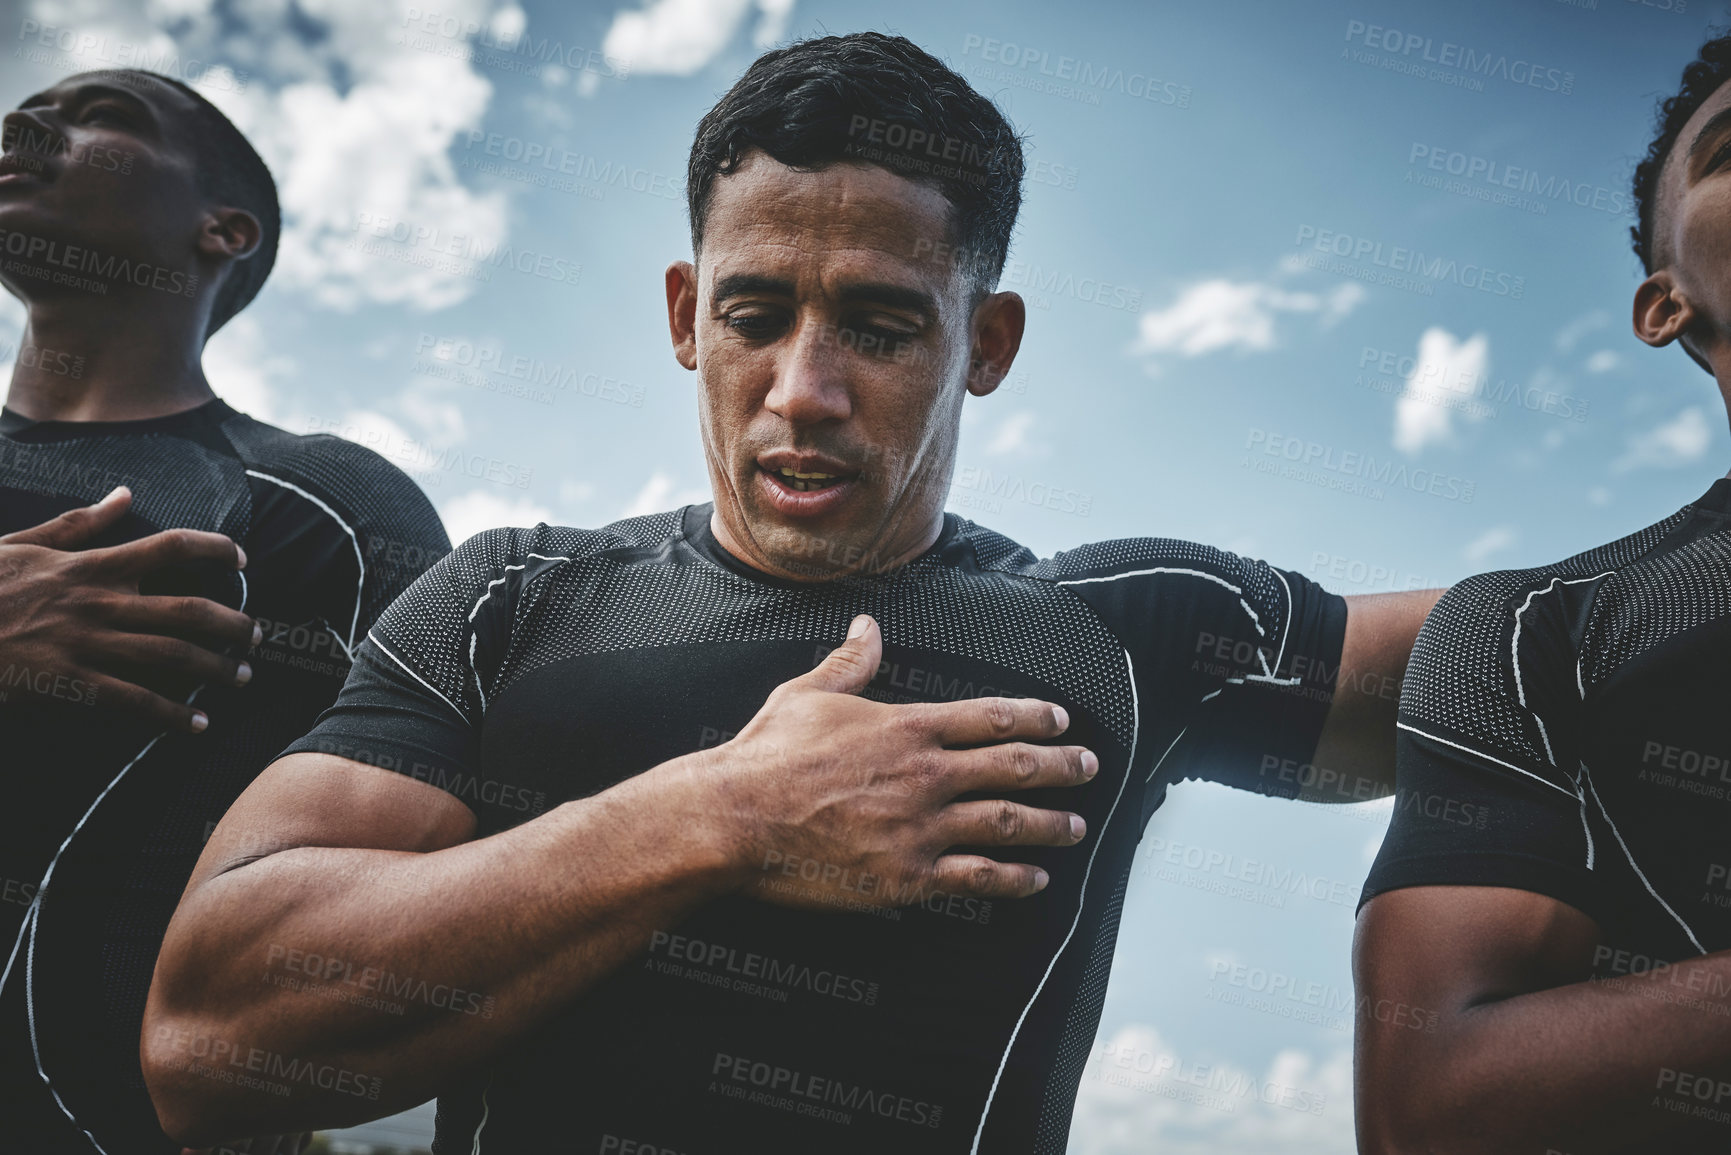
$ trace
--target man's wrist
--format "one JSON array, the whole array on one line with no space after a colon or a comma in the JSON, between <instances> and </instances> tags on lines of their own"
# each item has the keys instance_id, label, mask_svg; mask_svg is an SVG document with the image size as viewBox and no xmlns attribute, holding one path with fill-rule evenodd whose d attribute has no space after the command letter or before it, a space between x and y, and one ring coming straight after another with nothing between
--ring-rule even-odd
<instances>
[{"instance_id":1,"label":"man's wrist","mask_svg":"<svg viewBox=\"0 0 1731 1155\"><path fill-rule=\"evenodd\" d=\"M748 882L757 865L752 840L733 790L728 757L722 748L694 752L658 765L641 776L643 786L653 786L658 800L657 810L668 818L664 833L688 865L688 872L709 894L717 896L738 890Z\"/></svg>"}]
</instances>

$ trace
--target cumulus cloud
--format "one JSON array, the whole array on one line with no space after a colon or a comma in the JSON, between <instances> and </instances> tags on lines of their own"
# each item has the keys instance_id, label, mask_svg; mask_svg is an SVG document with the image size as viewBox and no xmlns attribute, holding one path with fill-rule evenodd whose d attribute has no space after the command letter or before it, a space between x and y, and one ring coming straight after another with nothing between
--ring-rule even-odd
<instances>
[{"instance_id":1,"label":"cumulus cloud","mask_svg":"<svg viewBox=\"0 0 1731 1155\"><path fill-rule=\"evenodd\" d=\"M1463 552L1464 557L1469 563L1478 564L1483 562L1492 555L1507 548L1518 540L1518 536L1511 526L1498 526L1487 529L1466 546Z\"/></svg>"},{"instance_id":2,"label":"cumulus cloud","mask_svg":"<svg viewBox=\"0 0 1731 1155\"><path fill-rule=\"evenodd\" d=\"M1014 413L1007 417L999 427L987 447L987 452L994 454L1010 453L1030 448L1029 435L1036 421L1033 411L1022 410Z\"/></svg>"},{"instance_id":3,"label":"cumulus cloud","mask_svg":"<svg viewBox=\"0 0 1731 1155\"><path fill-rule=\"evenodd\" d=\"M484 490L474 490L435 503L453 546L459 544L475 534L488 529L506 526L532 526L540 522L558 523L552 512L532 499Z\"/></svg>"},{"instance_id":4,"label":"cumulus cloud","mask_svg":"<svg viewBox=\"0 0 1731 1155\"><path fill-rule=\"evenodd\" d=\"M1326 328L1347 315L1364 299L1363 287L1349 281L1325 293L1286 290L1267 282L1236 282L1218 277L1187 286L1169 308L1145 312L1139 320L1139 337L1133 351L1146 354L1162 353L1194 358L1226 349L1263 352L1277 344L1277 317L1281 314L1312 314Z\"/></svg>"},{"instance_id":5,"label":"cumulus cloud","mask_svg":"<svg viewBox=\"0 0 1731 1155\"><path fill-rule=\"evenodd\" d=\"M256 318L247 312L233 318L209 340L204 349L203 362L206 377L214 392L231 406L261 421L280 425L288 420L278 389L279 383L291 379L296 369L295 361L286 355L271 351Z\"/></svg>"},{"instance_id":6,"label":"cumulus cloud","mask_svg":"<svg viewBox=\"0 0 1731 1155\"><path fill-rule=\"evenodd\" d=\"M670 472L657 469L628 504L619 517L633 517L664 511L710 500L711 495L707 488L701 489L679 486Z\"/></svg>"},{"instance_id":7,"label":"cumulus cloud","mask_svg":"<svg viewBox=\"0 0 1731 1155\"><path fill-rule=\"evenodd\" d=\"M782 39L794 7L794 0L652 0L643 8L617 11L603 41L603 54L628 61L630 74L639 73L690 76L706 66L732 43L746 18L755 11L759 18L753 33L753 44L763 49Z\"/></svg>"},{"instance_id":8,"label":"cumulus cloud","mask_svg":"<svg viewBox=\"0 0 1731 1155\"><path fill-rule=\"evenodd\" d=\"M1590 355L1585 362L1586 371L1593 374L1598 374L1610 371L1620 366L1623 358L1616 352L1608 349L1601 349Z\"/></svg>"},{"instance_id":9,"label":"cumulus cloud","mask_svg":"<svg viewBox=\"0 0 1731 1155\"><path fill-rule=\"evenodd\" d=\"M1698 406L1690 406L1678 413L1676 417L1653 428L1633 435L1629 438L1625 453L1612 464L1613 472L1622 472L1645 467L1668 468L1686 465L1701 459L1709 449L1712 433L1705 410Z\"/></svg>"},{"instance_id":10,"label":"cumulus cloud","mask_svg":"<svg viewBox=\"0 0 1731 1155\"><path fill-rule=\"evenodd\" d=\"M1454 433L1453 418L1458 411L1470 420L1482 420L1485 410L1469 403L1476 386L1488 364L1488 338L1482 333L1463 341L1442 328L1433 326L1420 335L1414 371L1408 376L1396 406L1393 442L1396 449L1414 455L1430 444L1448 441Z\"/></svg>"},{"instance_id":11,"label":"cumulus cloud","mask_svg":"<svg viewBox=\"0 0 1731 1155\"><path fill-rule=\"evenodd\" d=\"M1151 1150L1176 1155L1258 1155L1273 1151L1298 1155L1333 1155L1354 1149L1350 1049L1345 1042L1325 1058L1294 1048L1279 1051L1260 1074L1214 1057L1174 1052L1151 1025L1131 1023L1096 1045L1080 1085L1069 1149L1074 1155L1143 1155ZM1343 1014L1351 1018L1350 991Z\"/></svg>"},{"instance_id":12,"label":"cumulus cloud","mask_svg":"<svg viewBox=\"0 0 1731 1155\"><path fill-rule=\"evenodd\" d=\"M506 203L502 193L474 193L459 182L448 152L459 133L478 128L493 88L464 58L462 40L431 34L439 51L424 50L403 36L405 8L348 0L281 0L218 6L206 0L33 0L28 12L45 26L74 29L134 47L146 61L193 84L249 137L275 175L285 221L272 283L301 290L327 306L348 310L370 302L402 303L427 310L465 300L477 283L457 272L361 251L372 229L413 230L422 250L434 240L489 252L507 239ZM493 12L493 0L446 0L440 14L479 27L510 27L522 14L514 3ZM227 62L232 71L207 74L193 70L191 60Z\"/></svg>"}]
</instances>

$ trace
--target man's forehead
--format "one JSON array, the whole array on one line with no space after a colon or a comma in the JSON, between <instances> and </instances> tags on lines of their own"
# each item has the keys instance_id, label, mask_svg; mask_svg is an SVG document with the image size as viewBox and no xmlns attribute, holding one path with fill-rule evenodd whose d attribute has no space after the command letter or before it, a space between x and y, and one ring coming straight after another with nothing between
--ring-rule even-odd
<instances>
[{"instance_id":1,"label":"man's forehead","mask_svg":"<svg viewBox=\"0 0 1731 1155\"><path fill-rule=\"evenodd\" d=\"M1731 82L1720 85L1691 115L1681 128L1666 157L1661 178L1660 197L1661 203L1668 206L1684 189L1690 150L1701 131L1717 114L1731 107Z\"/></svg>"},{"instance_id":2,"label":"man's forehead","mask_svg":"<svg viewBox=\"0 0 1731 1155\"><path fill-rule=\"evenodd\" d=\"M104 89L117 90L157 108L176 112L191 106L186 96L162 79L146 73L116 70L85 72L66 77L21 102L19 106L73 96L86 89Z\"/></svg>"},{"instance_id":3,"label":"man's forehead","mask_svg":"<svg viewBox=\"0 0 1731 1155\"><path fill-rule=\"evenodd\" d=\"M879 166L841 161L817 171L794 170L760 153L753 153L733 173L718 178L705 221L704 262L718 268L743 264L788 266L828 258L885 270L917 266L923 276L941 277L950 271L949 250L950 203L937 189L901 177Z\"/></svg>"}]
</instances>

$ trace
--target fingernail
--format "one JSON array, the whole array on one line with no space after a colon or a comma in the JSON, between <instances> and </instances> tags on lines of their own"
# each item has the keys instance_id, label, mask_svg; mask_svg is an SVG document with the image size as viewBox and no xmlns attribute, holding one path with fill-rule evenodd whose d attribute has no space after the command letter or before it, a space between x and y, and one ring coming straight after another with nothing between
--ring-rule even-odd
<instances>
[{"instance_id":1,"label":"fingernail","mask_svg":"<svg viewBox=\"0 0 1731 1155\"><path fill-rule=\"evenodd\" d=\"M1072 814L1069 819L1070 830L1073 838L1079 840L1085 835L1086 827L1084 820L1078 815Z\"/></svg>"},{"instance_id":2,"label":"fingernail","mask_svg":"<svg viewBox=\"0 0 1731 1155\"><path fill-rule=\"evenodd\" d=\"M1084 778L1091 779L1098 773L1099 765L1097 756L1090 750L1084 749L1081 756L1082 769Z\"/></svg>"},{"instance_id":3,"label":"fingernail","mask_svg":"<svg viewBox=\"0 0 1731 1155\"><path fill-rule=\"evenodd\" d=\"M1035 891L1042 890L1047 886L1049 880L1049 875L1044 869L1037 869L1035 876Z\"/></svg>"},{"instance_id":4,"label":"fingernail","mask_svg":"<svg viewBox=\"0 0 1731 1155\"><path fill-rule=\"evenodd\" d=\"M847 634L849 640L856 638L864 634L871 620L868 615L861 614L856 616L850 624Z\"/></svg>"},{"instance_id":5,"label":"fingernail","mask_svg":"<svg viewBox=\"0 0 1731 1155\"><path fill-rule=\"evenodd\" d=\"M238 686L244 686L250 681L253 671L249 663L242 661L238 665L235 677L235 684Z\"/></svg>"},{"instance_id":6,"label":"fingernail","mask_svg":"<svg viewBox=\"0 0 1731 1155\"><path fill-rule=\"evenodd\" d=\"M247 563L247 557L243 547L236 543L236 548L238 561L237 568L244 569Z\"/></svg>"},{"instance_id":7,"label":"fingernail","mask_svg":"<svg viewBox=\"0 0 1731 1155\"><path fill-rule=\"evenodd\" d=\"M1067 729L1069 722L1068 713L1060 706L1054 706L1052 711L1056 725L1060 731Z\"/></svg>"},{"instance_id":8,"label":"fingernail","mask_svg":"<svg viewBox=\"0 0 1731 1155\"><path fill-rule=\"evenodd\" d=\"M256 622L253 625L253 629L251 642L251 646L256 646L261 643L263 635L261 625Z\"/></svg>"},{"instance_id":9,"label":"fingernail","mask_svg":"<svg viewBox=\"0 0 1731 1155\"><path fill-rule=\"evenodd\" d=\"M191 725L194 732L203 732L208 726L208 717L201 712L195 712L192 717L191 721Z\"/></svg>"},{"instance_id":10,"label":"fingernail","mask_svg":"<svg viewBox=\"0 0 1731 1155\"><path fill-rule=\"evenodd\" d=\"M103 503L113 500L118 496L125 492L127 487L123 485L119 485L107 493L102 500Z\"/></svg>"}]
</instances>

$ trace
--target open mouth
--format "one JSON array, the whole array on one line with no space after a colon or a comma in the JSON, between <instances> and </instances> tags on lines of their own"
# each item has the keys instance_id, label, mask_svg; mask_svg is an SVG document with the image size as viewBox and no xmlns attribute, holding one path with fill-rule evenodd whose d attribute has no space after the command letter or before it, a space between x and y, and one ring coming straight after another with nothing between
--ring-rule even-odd
<instances>
[{"instance_id":1,"label":"open mouth","mask_svg":"<svg viewBox=\"0 0 1731 1155\"><path fill-rule=\"evenodd\" d=\"M780 484L797 492L810 492L823 490L852 479L850 475L820 472L801 472L785 466L775 469L764 466L759 467L773 479Z\"/></svg>"}]
</instances>

